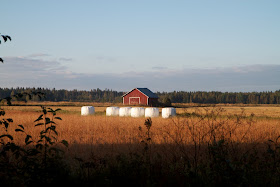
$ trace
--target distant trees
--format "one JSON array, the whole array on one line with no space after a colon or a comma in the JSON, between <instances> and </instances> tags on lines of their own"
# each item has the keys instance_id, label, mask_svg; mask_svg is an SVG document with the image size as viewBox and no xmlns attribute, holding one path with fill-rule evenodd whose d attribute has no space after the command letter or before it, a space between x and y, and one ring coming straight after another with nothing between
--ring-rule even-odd
<instances>
[{"instance_id":1,"label":"distant trees","mask_svg":"<svg viewBox=\"0 0 280 187\"><path fill-rule=\"evenodd\" d=\"M250 104L280 104L280 90L273 92L213 92L215 91L209 92L201 92L203 91L191 92L177 91L166 93L168 92L157 92L157 96L158 95L160 99L167 98L165 97L170 98L171 102L174 103L198 103L209 104L228 103L233 104L237 103Z\"/></svg>"},{"instance_id":2,"label":"distant trees","mask_svg":"<svg viewBox=\"0 0 280 187\"><path fill-rule=\"evenodd\" d=\"M120 97L125 93L123 92L119 92L107 89L103 90L99 89L93 89L89 91L79 91L75 89L73 90L67 90L63 89L57 90L55 88L51 89L45 88L28 88L19 87L15 88L0 88L0 98L2 98L20 93L37 92L41 92L45 94L45 97L40 99L40 98L35 96L30 99L30 100L35 101L61 101L82 102L106 102L117 103L122 102L122 98Z\"/></svg>"},{"instance_id":3,"label":"distant trees","mask_svg":"<svg viewBox=\"0 0 280 187\"><path fill-rule=\"evenodd\" d=\"M195 103L210 104L227 103L234 104L238 103L249 104L280 104L280 90L273 92L213 92L215 91L209 92L200 91L194 92L179 91L169 92L159 92L155 93L159 96L159 101L165 106L169 106L173 103ZM22 88L18 87L16 88L0 88L0 98L4 98L10 96L21 93L30 93L39 92L45 94L45 98L40 99L40 97L36 95L30 99L28 98L22 98L22 100L42 101L61 101L84 102L101 102L122 103L122 95L126 92L119 92L107 89L103 90L99 89L91 89L90 91L80 90L70 90L60 89L60 90L45 88Z\"/></svg>"}]
</instances>

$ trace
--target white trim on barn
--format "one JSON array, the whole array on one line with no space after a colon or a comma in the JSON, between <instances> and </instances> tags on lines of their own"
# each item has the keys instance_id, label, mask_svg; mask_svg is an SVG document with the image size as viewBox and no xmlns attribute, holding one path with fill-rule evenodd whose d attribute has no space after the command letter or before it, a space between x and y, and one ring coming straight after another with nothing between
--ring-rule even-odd
<instances>
[{"instance_id":1,"label":"white trim on barn","mask_svg":"<svg viewBox=\"0 0 280 187\"><path fill-rule=\"evenodd\" d=\"M140 97L129 97L129 104L131 104L130 99L132 98L133 99L138 98L139 100L138 104L140 104Z\"/></svg>"}]
</instances>

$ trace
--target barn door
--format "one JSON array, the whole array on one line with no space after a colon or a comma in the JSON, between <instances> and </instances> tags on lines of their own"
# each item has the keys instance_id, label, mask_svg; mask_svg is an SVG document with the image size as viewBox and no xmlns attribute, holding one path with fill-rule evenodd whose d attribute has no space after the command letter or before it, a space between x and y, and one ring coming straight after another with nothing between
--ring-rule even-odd
<instances>
[{"instance_id":1,"label":"barn door","mask_svg":"<svg viewBox=\"0 0 280 187\"><path fill-rule=\"evenodd\" d=\"M133 105L138 104L140 104L140 97L129 97L129 104Z\"/></svg>"}]
</instances>

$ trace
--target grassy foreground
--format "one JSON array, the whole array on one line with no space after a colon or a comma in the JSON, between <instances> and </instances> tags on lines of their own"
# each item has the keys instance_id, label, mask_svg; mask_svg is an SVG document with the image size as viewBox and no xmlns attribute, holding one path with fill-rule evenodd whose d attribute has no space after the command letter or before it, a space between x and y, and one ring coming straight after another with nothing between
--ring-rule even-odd
<instances>
[{"instance_id":1,"label":"grassy foreground","mask_svg":"<svg viewBox=\"0 0 280 187\"><path fill-rule=\"evenodd\" d=\"M280 130L279 107L272 106L258 107L243 106L213 107L191 107L177 109L179 116L170 119L154 118L150 119L125 117L106 117L104 113L106 106L96 107L97 115L87 116L80 116L80 106L53 106L54 109L58 107L64 109L56 114L63 120L56 120L57 142L65 140L69 143L68 148L57 144L55 145L65 152L48 163L50 164L41 170L32 159L23 158L21 162L29 162L32 167L24 168L29 171L15 170L13 180L6 177L5 171L0 171L0 179L9 185L16 183L26 185L38 184L42 182L51 184L62 181L70 184L99 185L172 186L214 186L218 185L243 186L267 185L276 186L280 184L280 163L279 140ZM35 128L36 120L40 114L40 106L10 106L5 108L7 118L12 118L13 122L8 131L14 137L13 142L23 147L32 147L32 144L26 145L26 134L38 139L43 127L39 126ZM9 165L4 167L11 167L19 163L16 157L10 157ZM14 132L18 124L24 126L24 133ZM40 176L34 175L35 171L41 171Z\"/></svg>"}]
</instances>

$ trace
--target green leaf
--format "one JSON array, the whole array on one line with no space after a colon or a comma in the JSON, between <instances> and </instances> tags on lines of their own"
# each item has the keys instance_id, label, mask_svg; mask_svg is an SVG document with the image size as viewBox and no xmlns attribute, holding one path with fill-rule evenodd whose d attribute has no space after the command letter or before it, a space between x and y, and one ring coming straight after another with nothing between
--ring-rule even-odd
<instances>
[{"instance_id":1,"label":"green leaf","mask_svg":"<svg viewBox=\"0 0 280 187\"><path fill-rule=\"evenodd\" d=\"M51 138L45 135L43 135L41 136L42 140L43 138L48 142L50 143L51 142Z\"/></svg>"},{"instance_id":2,"label":"green leaf","mask_svg":"<svg viewBox=\"0 0 280 187\"><path fill-rule=\"evenodd\" d=\"M3 35L2 34L2 37L4 40L5 43L7 40L7 36Z\"/></svg>"},{"instance_id":3,"label":"green leaf","mask_svg":"<svg viewBox=\"0 0 280 187\"><path fill-rule=\"evenodd\" d=\"M4 123L6 130L9 126L9 123L7 121L3 121L3 125Z\"/></svg>"},{"instance_id":4,"label":"green leaf","mask_svg":"<svg viewBox=\"0 0 280 187\"><path fill-rule=\"evenodd\" d=\"M57 124L53 121L48 122L51 124Z\"/></svg>"},{"instance_id":5,"label":"green leaf","mask_svg":"<svg viewBox=\"0 0 280 187\"><path fill-rule=\"evenodd\" d=\"M62 110L62 109L59 108L54 111L56 112Z\"/></svg>"},{"instance_id":6,"label":"green leaf","mask_svg":"<svg viewBox=\"0 0 280 187\"><path fill-rule=\"evenodd\" d=\"M52 129L50 128L52 127L47 127L45 131L47 132Z\"/></svg>"},{"instance_id":7,"label":"green leaf","mask_svg":"<svg viewBox=\"0 0 280 187\"><path fill-rule=\"evenodd\" d=\"M69 145L69 144L66 140L62 140L61 142L64 146L68 147Z\"/></svg>"},{"instance_id":8,"label":"green leaf","mask_svg":"<svg viewBox=\"0 0 280 187\"><path fill-rule=\"evenodd\" d=\"M25 143L27 144L25 145L28 145L34 141L29 141Z\"/></svg>"},{"instance_id":9,"label":"green leaf","mask_svg":"<svg viewBox=\"0 0 280 187\"><path fill-rule=\"evenodd\" d=\"M12 40L10 36L6 35L7 38L11 41Z\"/></svg>"},{"instance_id":10,"label":"green leaf","mask_svg":"<svg viewBox=\"0 0 280 187\"><path fill-rule=\"evenodd\" d=\"M55 140L57 140L55 136L53 136L51 137Z\"/></svg>"},{"instance_id":11,"label":"green leaf","mask_svg":"<svg viewBox=\"0 0 280 187\"><path fill-rule=\"evenodd\" d=\"M16 132L25 132L21 129L15 129Z\"/></svg>"},{"instance_id":12,"label":"green leaf","mask_svg":"<svg viewBox=\"0 0 280 187\"><path fill-rule=\"evenodd\" d=\"M11 140L13 140L13 137L12 136L8 134L3 134L5 135L1 135L0 138L6 137L10 139Z\"/></svg>"},{"instance_id":13,"label":"green leaf","mask_svg":"<svg viewBox=\"0 0 280 187\"><path fill-rule=\"evenodd\" d=\"M48 124L49 124L51 120L49 119L51 118L46 117L45 119L45 123Z\"/></svg>"},{"instance_id":14,"label":"green leaf","mask_svg":"<svg viewBox=\"0 0 280 187\"><path fill-rule=\"evenodd\" d=\"M24 129L23 125L17 125L20 127L23 129Z\"/></svg>"},{"instance_id":15,"label":"green leaf","mask_svg":"<svg viewBox=\"0 0 280 187\"><path fill-rule=\"evenodd\" d=\"M42 120L43 118L42 119L43 114L39 116L34 122L36 122Z\"/></svg>"},{"instance_id":16,"label":"green leaf","mask_svg":"<svg viewBox=\"0 0 280 187\"><path fill-rule=\"evenodd\" d=\"M0 111L0 116L4 116L5 115L5 111L3 110Z\"/></svg>"},{"instance_id":17,"label":"green leaf","mask_svg":"<svg viewBox=\"0 0 280 187\"><path fill-rule=\"evenodd\" d=\"M56 130L54 128L53 132L58 136L58 134Z\"/></svg>"},{"instance_id":18,"label":"green leaf","mask_svg":"<svg viewBox=\"0 0 280 187\"><path fill-rule=\"evenodd\" d=\"M29 135L27 135L25 139L25 141L26 145L30 144L32 141L29 142L28 140L32 137Z\"/></svg>"},{"instance_id":19,"label":"green leaf","mask_svg":"<svg viewBox=\"0 0 280 187\"><path fill-rule=\"evenodd\" d=\"M55 119L61 120L63 119L59 117L55 117Z\"/></svg>"},{"instance_id":20,"label":"green leaf","mask_svg":"<svg viewBox=\"0 0 280 187\"><path fill-rule=\"evenodd\" d=\"M39 123L34 126L37 126L44 125L44 123Z\"/></svg>"}]
</instances>

